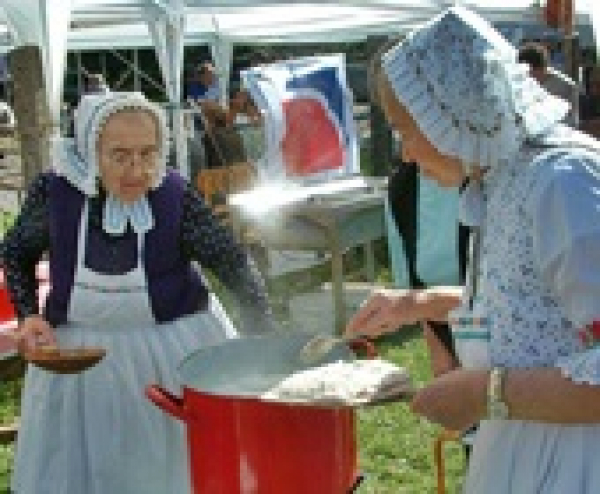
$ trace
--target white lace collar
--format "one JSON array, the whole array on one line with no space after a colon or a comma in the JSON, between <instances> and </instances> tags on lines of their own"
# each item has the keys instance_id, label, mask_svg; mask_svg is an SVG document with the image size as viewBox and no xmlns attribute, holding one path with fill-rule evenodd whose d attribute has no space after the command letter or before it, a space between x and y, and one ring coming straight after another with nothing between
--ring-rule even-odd
<instances>
[{"instance_id":1,"label":"white lace collar","mask_svg":"<svg viewBox=\"0 0 600 494\"><path fill-rule=\"evenodd\" d=\"M108 194L104 206L102 223L103 229L106 233L114 235L120 235L125 234L128 222L137 234L144 234L153 228L154 224L154 218L147 196L142 197L136 201L130 204L125 204L113 195Z\"/></svg>"}]
</instances>

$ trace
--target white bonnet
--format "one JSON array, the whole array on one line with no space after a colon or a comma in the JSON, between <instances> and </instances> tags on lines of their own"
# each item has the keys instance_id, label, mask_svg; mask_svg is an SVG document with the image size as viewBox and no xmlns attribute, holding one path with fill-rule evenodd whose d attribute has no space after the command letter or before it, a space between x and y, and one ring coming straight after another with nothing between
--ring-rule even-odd
<instances>
[{"instance_id":1,"label":"white bonnet","mask_svg":"<svg viewBox=\"0 0 600 494\"><path fill-rule=\"evenodd\" d=\"M528 66L517 63L517 50L485 20L463 7L455 6L444 12L413 32L403 41L382 55L382 68L399 102L406 108L426 137L442 154L459 158L468 170L474 163L486 167L494 167L502 160L509 159L515 155L526 140L533 139L546 133L569 112L569 104L545 91L528 73Z\"/></svg>"},{"instance_id":2,"label":"white bonnet","mask_svg":"<svg viewBox=\"0 0 600 494\"><path fill-rule=\"evenodd\" d=\"M158 159L158 168L154 188L159 186L165 174L169 141L169 132L164 111L159 106L145 98L144 94L137 92L108 92L83 95L74 113L74 139L61 137L54 143L53 164L58 174L63 176L73 185L88 196L95 196L98 192L98 142L103 128L108 118L119 111L130 110L140 110L147 111L155 117L158 125L160 146L160 155Z\"/></svg>"}]
</instances>

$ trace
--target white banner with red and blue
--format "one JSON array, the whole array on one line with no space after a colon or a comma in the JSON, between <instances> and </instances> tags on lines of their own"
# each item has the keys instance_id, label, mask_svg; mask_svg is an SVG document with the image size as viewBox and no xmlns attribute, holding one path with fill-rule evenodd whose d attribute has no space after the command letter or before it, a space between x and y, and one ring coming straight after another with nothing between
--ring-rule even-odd
<instances>
[{"instance_id":1,"label":"white banner with red and blue","mask_svg":"<svg viewBox=\"0 0 600 494\"><path fill-rule=\"evenodd\" d=\"M294 59L250 68L242 73L244 85L264 116L266 151L257 164L263 178L274 180L290 179L305 184L321 183L334 178L345 177L359 173L357 136L353 115L353 97L346 80L345 59L343 54Z\"/></svg>"}]
</instances>

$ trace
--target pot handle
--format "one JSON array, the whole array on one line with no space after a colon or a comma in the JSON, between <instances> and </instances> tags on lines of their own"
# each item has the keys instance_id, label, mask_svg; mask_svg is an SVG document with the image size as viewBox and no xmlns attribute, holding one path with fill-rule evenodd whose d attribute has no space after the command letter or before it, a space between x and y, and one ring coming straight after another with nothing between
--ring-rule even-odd
<instances>
[{"instance_id":1,"label":"pot handle","mask_svg":"<svg viewBox=\"0 0 600 494\"><path fill-rule=\"evenodd\" d=\"M364 352L365 356L370 359L376 358L379 354L375 345L373 342L366 338L358 338L353 340L349 344L350 348L356 353L360 352Z\"/></svg>"},{"instance_id":2,"label":"pot handle","mask_svg":"<svg viewBox=\"0 0 600 494\"><path fill-rule=\"evenodd\" d=\"M146 397L151 401L159 408L165 412L184 422L186 421L186 416L183 404L183 398L178 397L156 384L146 386L145 391Z\"/></svg>"}]
</instances>

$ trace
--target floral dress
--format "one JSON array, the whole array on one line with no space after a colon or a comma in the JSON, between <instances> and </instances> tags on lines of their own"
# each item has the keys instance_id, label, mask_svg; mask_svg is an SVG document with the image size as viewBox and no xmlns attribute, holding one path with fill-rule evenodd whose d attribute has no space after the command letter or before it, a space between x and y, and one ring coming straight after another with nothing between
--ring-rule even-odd
<instances>
[{"instance_id":1,"label":"floral dress","mask_svg":"<svg viewBox=\"0 0 600 494\"><path fill-rule=\"evenodd\" d=\"M597 328L600 315L600 152L585 147L585 138L574 132L568 146L543 148L525 147L515 161L491 170L485 176L480 188L473 184L462 199L461 218L479 229L479 242L464 302L451 316L459 354L464 367L500 366L510 368L558 367L565 376L579 383L600 386L600 348ZM563 494L567 493L590 494L600 492L600 416L598 424L565 426L516 420L483 420L475 437L473 451L464 491L470 494Z\"/></svg>"}]
</instances>

